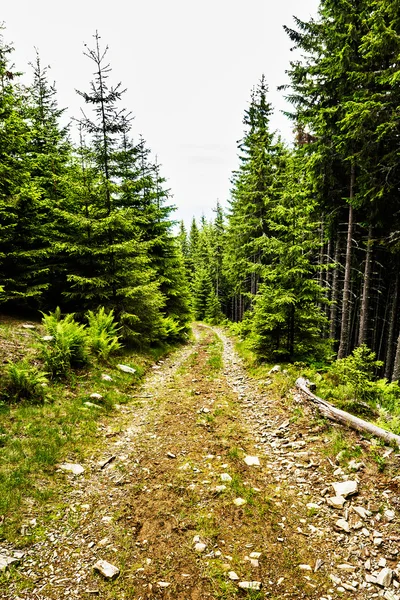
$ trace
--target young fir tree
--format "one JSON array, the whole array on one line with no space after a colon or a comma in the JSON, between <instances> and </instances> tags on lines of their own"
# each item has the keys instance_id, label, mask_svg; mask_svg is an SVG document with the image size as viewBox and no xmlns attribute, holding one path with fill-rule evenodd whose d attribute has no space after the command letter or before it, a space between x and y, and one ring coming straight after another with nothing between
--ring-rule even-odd
<instances>
[{"instance_id":1,"label":"young fir tree","mask_svg":"<svg viewBox=\"0 0 400 600\"><path fill-rule=\"evenodd\" d=\"M92 115L85 115L81 121L82 128L91 136L91 145L85 157L90 166L84 169L92 174L89 189L86 184L86 194L80 200L80 206L72 201L62 217L70 224L72 235L65 245L65 249L74 260L69 261L70 270L67 276L68 286L66 297L81 310L103 305L114 310L124 328L125 337L139 343L147 343L159 339L162 333L162 310L165 302L155 278L135 202L128 194L121 194L120 176L120 156L121 142L129 125L129 114L118 106L124 91L119 84L114 87L109 85L108 80L111 69L106 58L108 48L101 49L99 36L96 32L94 49L86 48L85 54L95 66L95 77L91 84L89 93L79 92L89 106L93 107ZM86 179L82 172L81 179Z\"/></svg>"},{"instance_id":2,"label":"young fir tree","mask_svg":"<svg viewBox=\"0 0 400 600\"><path fill-rule=\"evenodd\" d=\"M320 345L322 328L327 319L319 306L323 300L323 290L315 277L316 268L313 260L319 244L316 234L317 225L315 218L316 203L313 197L310 184L308 166L303 153L287 155L287 167L280 175L283 180L279 200L269 214L268 223L270 234L264 241L264 252L268 259L262 273L263 282L257 295L252 323L252 334L253 344L259 356L264 358L303 359L322 354Z\"/></svg>"},{"instance_id":3,"label":"young fir tree","mask_svg":"<svg viewBox=\"0 0 400 600\"><path fill-rule=\"evenodd\" d=\"M250 105L245 113L244 122L246 129L244 137L239 146L241 164L238 171L234 174L231 206L227 231L225 273L235 294L239 299L240 307L237 316L238 320L242 320L244 310L250 306L259 286L263 265L262 246L264 237L268 234L268 212L275 202L271 196L271 188L274 178L275 164L281 148L274 138L274 134L268 129L272 108L267 99L268 88L263 76L260 83L252 93Z\"/></svg>"},{"instance_id":4,"label":"young fir tree","mask_svg":"<svg viewBox=\"0 0 400 600\"><path fill-rule=\"evenodd\" d=\"M49 222L49 204L35 178L31 176L32 161L30 155L30 144L32 137L32 130L27 115L27 99L17 82L19 74L14 71L10 58L13 48L5 42L0 31L0 220L1 237L0 242L0 284L4 289L1 300L14 308L36 309L42 305L43 292L49 287L48 269L46 262L48 247L46 232Z\"/></svg>"}]
</instances>

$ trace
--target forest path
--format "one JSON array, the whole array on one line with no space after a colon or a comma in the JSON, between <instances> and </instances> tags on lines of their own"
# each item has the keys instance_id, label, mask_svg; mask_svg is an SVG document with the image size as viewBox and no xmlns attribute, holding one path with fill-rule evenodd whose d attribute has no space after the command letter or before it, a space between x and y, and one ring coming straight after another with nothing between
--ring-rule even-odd
<instances>
[{"instance_id":1,"label":"forest path","mask_svg":"<svg viewBox=\"0 0 400 600\"><path fill-rule=\"evenodd\" d=\"M70 485L53 527L46 525L42 541L32 545L16 568L12 568L1 598L46 600L68 598L199 600L245 598L337 598L339 593L350 592L353 597L366 599L377 593L396 600L396 589L386 580L387 588L375 585L377 572L397 564L396 519L383 511L394 507L397 497L384 479L374 481L366 466L350 476L331 461L324 450L323 425L307 408L301 408L301 397L294 398L292 406L265 392L263 384L247 375L228 338L219 330L195 325L196 340L161 363L136 395L137 404L121 407L117 422L99 427L101 438L98 453L80 476L59 474ZM359 493L341 509L328 506L326 498L334 495L331 481L358 480ZM120 575L111 582L92 570L100 558L119 568ZM260 466L246 464L245 457L258 457ZM360 516L353 506L360 506L371 511ZM348 532L335 525L339 518L343 519ZM372 578L370 583L365 582L365 574Z\"/></svg>"}]
</instances>

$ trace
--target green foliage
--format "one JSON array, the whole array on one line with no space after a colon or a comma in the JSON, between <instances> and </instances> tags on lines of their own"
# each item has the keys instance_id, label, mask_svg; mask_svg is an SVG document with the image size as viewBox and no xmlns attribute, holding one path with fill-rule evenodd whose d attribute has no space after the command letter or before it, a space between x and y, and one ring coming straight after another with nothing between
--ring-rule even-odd
<instances>
[{"instance_id":1,"label":"green foliage","mask_svg":"<svg viewBox=\"0 0 400 600\"><path fill-rule=\"evenodd\" d=\"M3 401L7 403L13 403L26 401L32 403L39 403L44 401L46 397L48 380L45 373L39 370L37 366L33 366L26 361L22 361L15 363L11 363L6 366L2 379L0 391L0 396Z\"/></svg>"},{"instance_id":2,"label":"green foliage","mask_svg":"<svg viewBox=\"0 0 400 600\"><path fill-rule=\"evenodd\" d=\"M375 353L370 350L366 345L362 345L354 350L351 355L343 359L338 360L330 367L328 376L334 385L345 385L354 399L367 402L375 402L378 397L378 389L373 379L375 374L382 365L382 361L377 361Z\"/></svg>"},{"instance_id":3,"label":"green foliage","mask_svg":"<svg viewBox=\"0 0 400 600\"><path fill-rule=\"evenodd\" d=\"M110 354L117 352L122 347L119 341L118 335L119 329L114 319L114 314L112 310L108 312L102 307L96 312L90 310L87 314L88 324L86 331L88 339L88 344L91 351L96 355L105 360L109 358Z\"/></svg>"},{"instance_id":4,"label":"green foliage","mask_svg":"<svg viewBox=\"0 0 400 600\"><path fill-rule=\"evenodd\" d=\"M41 355L44 361L47 371L54 377L62 377L67 375L72 367L81 367L88 363L89 357L89 348L88 339L84 325L76 322L72 313L62 318L59 306L55 312L44 315L43 322L48 340L42 340L41 347Z\"/></svg>"}]
</instances>

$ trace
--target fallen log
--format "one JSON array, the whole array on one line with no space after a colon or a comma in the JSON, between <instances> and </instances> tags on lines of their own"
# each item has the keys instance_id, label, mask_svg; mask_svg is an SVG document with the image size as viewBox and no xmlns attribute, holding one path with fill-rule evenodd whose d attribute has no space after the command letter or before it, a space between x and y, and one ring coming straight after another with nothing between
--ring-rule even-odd
<instances>
[{"instance_id":1,"label":"fallen log","mask_svg":"<svg viewBox=\"0 0 400 600\"><path fill-rule=\"evenodd\" d=\"M307 396L318 406L320 412L324 417L361 432L366 432L384 440L386 443L391 444L395 443L400 448L400 436L385 430L371 423L335 407L331 404L312 393L308 387L307 380L303 378L299 378L296 382L296 387L302 391Z\"/></svg>"}]
</instances>

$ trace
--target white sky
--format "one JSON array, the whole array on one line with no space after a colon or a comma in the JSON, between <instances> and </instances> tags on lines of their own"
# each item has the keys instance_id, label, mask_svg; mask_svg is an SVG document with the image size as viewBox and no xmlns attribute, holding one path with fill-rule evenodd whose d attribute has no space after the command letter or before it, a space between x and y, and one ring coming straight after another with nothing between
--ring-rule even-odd
<instances>
[{"instance_id":1,"label":"white sky","mask_svg":"<svg viewBox=\"0 0 400 600\"><path fill-rule=\"evenodd\" d=\"M280 131L285 139L291 140L291 125L280 111L286 108L282 92L277 92L277 86L286 82L285 72L291 59L290 42L283 30L283 25L293 25L292 14L306 20L317 12L318 0L108 0L70 0L66 3L49 0L3 0L0 18L6 24L5 40L15 45L14 61L19 70L28 71L28 63L34 59L34 47L38 48L43 65L51 65L50 78L56 82L60 107L68 107L67 116L79 116L82 102L74 90L86 91L92 75L92 64L82 54L84 41L91 47L96 28L110 48L109 57L113 71L110 83L121 81L128 90L123 104L135 115L133 135L141 133L162 166L161 174L166 177L178 209L173 217L190 222L192 215L211 217L217 198L224 204L229 196L231 173L238 165L236 142L243 134L242 118L253 87L264 73L270 89L270 100L276 109L270 126Z\"/></svg>"}]
</instances>

